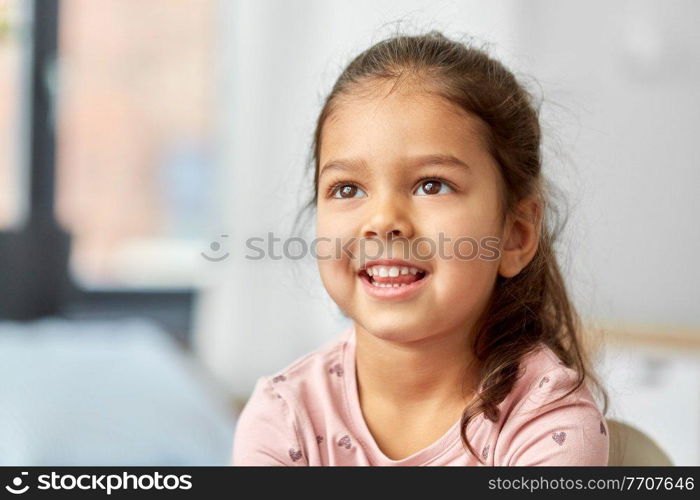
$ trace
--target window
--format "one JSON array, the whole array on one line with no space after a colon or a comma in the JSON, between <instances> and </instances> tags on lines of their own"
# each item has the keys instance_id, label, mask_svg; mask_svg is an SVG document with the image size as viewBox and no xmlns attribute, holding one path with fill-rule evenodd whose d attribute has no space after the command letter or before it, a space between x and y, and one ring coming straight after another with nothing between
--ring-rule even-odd
<instances>
[{"instance_id":1,"label":"window","mask_svg":"<svg viewBox=\"0 0 700 500\"><path fill-rule=\"evenodd\" d=\"M25 212L27 190L21 154L23 137L21 120L22 102L25 96L22 91L23 59L26 54L26 22L26 16L21 0L0 0L0 230L13 229L21 225Z\"/></svg>"},{"instance_id":2,"label":"window","mask_svg":"<svg viewBox=\"0 0 700 500\"><path fill-rule=\"evenodd\" d=\"M135 2L113 0L0 0L0 295L0 319L26 320L55 315L71 318L114 318L137 316L153 318L187 346L190 340L192 304L197 290L198 267L206 264L200 254L210 241L212 168L213 46L216 0L146 0Z\"/></svg>"},{"instance_id":3,"label":"window","mask_svg":"<svg viewBox=\"0 0 700 500\"><path fill-rule=\"evenodd\" d=\"M200 251L208 245L206 222L213 206L208 196L212 173L213 48L214 0L145 0L137 2L118 0L62 0L60 4L58 53L59 73L56 142L56 214L58 222L72 236L70 268L74 280L86 289L169 288L195 285L197 265L201 265Z\"/></svg>"}]
</instances>

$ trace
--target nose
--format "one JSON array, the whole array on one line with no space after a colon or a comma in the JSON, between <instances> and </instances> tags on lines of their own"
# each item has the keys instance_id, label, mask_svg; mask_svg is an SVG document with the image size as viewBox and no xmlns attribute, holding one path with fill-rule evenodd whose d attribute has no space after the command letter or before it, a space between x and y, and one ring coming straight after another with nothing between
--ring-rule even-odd
<instances>
[{"instance_id":1,"label":"nose","mask_svg":"<svg viewBox=\"0 0 700 500\"><path fill-rule=\"evenodd\" d=\"M369 216L362 229L361 233L364 238L394 238L399 237L410 238L413 234L413 227L407 213L405 201L396 196L389 195L376 200L375 202L367 207L369 211Z\"/></svg>"}]
</instances>

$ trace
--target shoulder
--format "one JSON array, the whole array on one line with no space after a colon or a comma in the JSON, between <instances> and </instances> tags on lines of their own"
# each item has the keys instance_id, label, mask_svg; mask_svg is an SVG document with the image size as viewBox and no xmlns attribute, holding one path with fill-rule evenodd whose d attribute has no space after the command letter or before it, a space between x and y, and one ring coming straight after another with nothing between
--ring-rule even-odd
<instances>
[{"instance_id":1,"label":"shoulder","mask_svg":"<svg viewBox=\"0 0 700 500\"><path fill-rule=\"evenodd\" d=\"M324 381L328 378L320 375L332 375L331 371L339 369L343 350L348 334L347 330L315 350L299 358L275 373L258 378L250 397L239 415L234 436L232 461L233 465L306 465L307 456L304 429L308 428L313 411L309 406L317 405L325 399L331 400L335 397L328 393L331 388L325 386Z\"/></svg>"},{"instance_id":2,"label":"shoulder","mask_svg":"<svg viewBox=\"0 0 700 500\"><path fill-rule=\"evenodd\" d=\"M507 399L506 411L513 412L521 412L551 401L558 395L565 393L576 385L578 380L578 373L565 365L549 347L540 343L537 348L525 355L520 363L519 376ZM584 391L579 391L577 396L584 397L588 396Z\"/></svg>"},{"instance_id":3,"label":"shoulder","mask_svg":"<svg viewBox=\"0 0 700 500\"><path fill-rule=\"evenodd\" d=\"M237 420L233 442L232 465L270 465L274 466L293 465L301 458L298 454L299 447L297 438L298 432L294 416L289 406L274 389L268 377L260 377L257 381L252 393Z\"/></svg>"},{"instance_id":4,"label":"shoulder","mask_svg":"<svg viewBox=\"0 0 700 500\"><path fill-rule=\"evenodd\" d=\"M565 366L548 346L541 345L521 360L520 375L509 395L503 403L498 440L498 456L493 457L503 465L607 465L609 444L605 419L585 381L579 385L578 372Z\"/></svg>"},{"instance_id":5,"label":"shoulder","mask_svg":"<svg viewBox=\"0 0 700 500\"><path fill-rule=\"evenodd\" d=\"M299 358L280 370L268 377L273 389L283 398L298 410L305 408L311 403L318 400L324 396L335 397L336 385L332 383L333 379L342 376L344 369L344 354L352 329L347 329L326 342L319 348Z\"/></svg>"}]
</instances>

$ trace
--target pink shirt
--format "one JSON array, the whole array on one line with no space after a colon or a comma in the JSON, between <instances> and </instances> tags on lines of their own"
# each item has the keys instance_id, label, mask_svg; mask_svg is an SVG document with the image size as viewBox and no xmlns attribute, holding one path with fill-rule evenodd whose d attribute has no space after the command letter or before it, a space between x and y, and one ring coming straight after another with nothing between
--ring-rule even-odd
<instances>
[{"instance_id":1,"label":"pink shirt","mask_svg":"<svg viewBox=\"0 0 700 500\"><path fill-rule=\"evenodd\" d=\"M400 460L393 460L385 456L374 440L364 420L359 402L355 372L355 330L352 326L337 338L318 349L300 358L273 376L259 378L248 402L239 416L234 438L232 465L347 466L373 465L388 466L467 466L480 464L461 443L459 420L434 443ZM548 347L543 345L524 359L521 365L522 374L505 400L500 404L501 416L496 424L480 416L470 422L467 435L474 449L480 453L487 465L607 465L609 444L607 425L589 389L584 385L569 396L545 408L540 407L566 392L575 380L575 371L565 367Z\"/></svg>"}]
</instances>

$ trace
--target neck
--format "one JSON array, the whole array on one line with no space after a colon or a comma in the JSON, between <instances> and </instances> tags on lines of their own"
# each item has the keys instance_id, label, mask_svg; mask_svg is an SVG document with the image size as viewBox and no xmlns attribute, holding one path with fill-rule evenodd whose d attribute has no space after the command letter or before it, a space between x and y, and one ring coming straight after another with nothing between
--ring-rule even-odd
<instances>
[{"instance_id":1,"label":"neck","mask_svg":"<svg viewBox=\"0 0 700 500\"><path fill-rule=\"evenodd\" d=\"M361 401L366 401L369 395L373 401L379 401L387 407L402 411L435 409L435 411L456 406L462 408L473 398L478 383L475 359L471 353L469 332L462 329L432 335L428 338L406 342L383 339L373 335L356 323L356 361L357 383Z\"/></svg>"}]
</instances>

